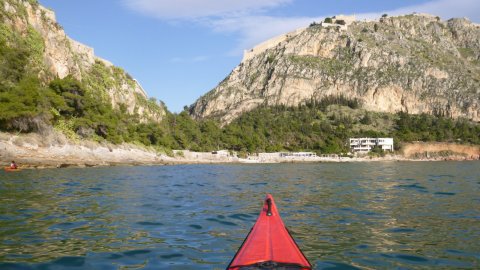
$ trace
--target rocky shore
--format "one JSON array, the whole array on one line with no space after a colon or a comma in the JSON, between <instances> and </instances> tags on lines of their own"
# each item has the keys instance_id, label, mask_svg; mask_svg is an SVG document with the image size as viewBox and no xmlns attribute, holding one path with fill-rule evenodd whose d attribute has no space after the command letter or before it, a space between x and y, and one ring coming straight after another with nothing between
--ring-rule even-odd
<instances>
[{"instance_id":1,"label":"rocky shore","mask_svg":"<svg viewBox=\"0 0 480 270\"><path fill-rule=\"evenodd\" d=\"M208 153L200 153L184 155L182 151L173 151L173 154L168 155L158 151L156 149L134 144L127 144L115 145L108 143L102 143L91 141L73 141L66 138L62 134L54 133L44 136L37 134L23 134L19 135L6 133L0 133L0 164L7 165L13 160L23 168L53 168L76 167L114 166L119 165L165 165L199 163L216 163L239 162L239 158L215 155Z\"/></svg>"},{"instance_id":2,"label":"rocky shore","mask_svg":"<svg viewBox=\"0 0 480 270\"><path fill-rule=\"evenodd\" d=\"M148 147L131 144L116 145L89 141L71 141L61 134L55 133L44 136L37 134L18 134L0 133L0 163L6 166L14 159L22 168L52 168L75 167L111 166L122 165L158 165L228 163L297 163L320 162L359 162L382 161L428 161L451 160L478 160L480 156L480 147L451 144L409 144L405 146L405 154L387 155L383 157L373 157L369 156L359 157L347 157L331 156L321 157L317 156L311 157L281 157L273 155L254 155L244 158L239 158L236 154L227 151L209 152L174 151L168 155Z\"/></svg>"}]
</instances>

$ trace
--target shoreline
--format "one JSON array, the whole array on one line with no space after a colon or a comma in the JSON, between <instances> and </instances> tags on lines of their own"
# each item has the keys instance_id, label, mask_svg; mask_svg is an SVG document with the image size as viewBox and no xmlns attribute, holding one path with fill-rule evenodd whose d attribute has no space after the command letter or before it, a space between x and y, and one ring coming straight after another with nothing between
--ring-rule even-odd
<instances>
[{"instance_id":1,"label":"shoreline","mask_svg":"<svg viewBox=\"0 0 480 270\"><path fill-rule=\"evenodd\" d=\"M33 160L35 161L28 160L16 159L17 163L22 170L47 169L76 168L93 168L110 167L123 166L127 167L144 166L166 166L189 165L220 165L224 164L241 165L255 165L278 164L304 164L327 163L354 163L377 162L434 162L457 161L478 161L478 159L465 159L448 157L450 158L413 159L409 158L375 158L371 159L367 158L353 158L349 160L336 161L330 160L300 160L252 162L236 161L218 161L196 160L187 160L179 158L171 158L173 159L168 161L148 162L140 162L136 161L128 162L104 162L96 164L92 164L91 162L60 162L49 160ZM0 162L3 163L3 167L7 167L9 162L0 159Z\"/></svg>"},{"instance_id":2,"label":"shoreline","mask_svg":"<svg viewBox=\"0 0 480 270\"><path fill-rule=\"evenodd\" d=\"M173 156L168 156L163 153L159 153L152 148L131 144L125 144L117 145L87 141L72 142L60 134L55 133L45 136L37 134L25 134L17 135L6 133L0 133L0 162L5 168L13 159L23 169L82 167L129 166L204 164L269 164L292 163L313 163L380 162L390 161L397 162L444 161L480 160L480 147L470 146L466 152L460 153L453 152L449 155L435 155L429 156L427 151L426 157L417 158L407 157L398 154L381 157L285 157L281 158L273 156L269 157L250 156L246 158L240 158L230 155L227 151L209 152L193 152L186 150L175 150ZM432 149L432 144L425 144L424 149ZM466 147L464 144L457 147ZM418 144L414 145L418 148Z\"/></svg>"}]
</instances>

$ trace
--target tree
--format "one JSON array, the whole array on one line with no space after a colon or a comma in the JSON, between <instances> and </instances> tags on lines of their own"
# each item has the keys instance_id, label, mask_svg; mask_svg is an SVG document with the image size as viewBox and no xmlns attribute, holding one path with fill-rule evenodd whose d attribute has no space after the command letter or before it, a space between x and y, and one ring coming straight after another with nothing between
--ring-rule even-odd
<instances>
[{"instance_id":1,"label":"tree","mask_svg":"<svg viewBox=\"0 0 480 270\"><path fill-rule=\"evenodd\" d=\"M50 100L47 98L52 94L48 92L48 90L41 86L38 78L32 76L28 76L21 79L21 81L15 86L7 91L0 91L0 129L7 130L18 130L22 132L38 132L40 128L48 124L49 118Z\"/></svg>"},{"instance_id":2,"label":"tree","mask_svg":"<svg viewBox=\"0 0 480 270\"><path fill-rule=\"evenodd\" d=\"M58 108L61 114L78 117L83 116L85 107L84 100L85 91L81 83L70 75L62 79L56 79L51 82L49 86L56 94L62 96L67 106L62 108Z\"/></svg>"},{"instance_id":3,"label":"tree","mask_svg":"<svg viewBox=\"0 0 480 270\"><path fill-rule=\"evenodd\" d=\"M372 119L369 112L366 112L362 119L360 121L361 124L368 125L372 124Z\"/></svg>"},{"instance_id":4,"label":"tree","mask_svg":"<svg viewBox=\"0 0 480 270\"><path fill-rule=\"evenodd\" d=\"M385 152L384 151L380 146L377 145L373 147L370 153L372 154L370 155L377 156L383 156L381 157L385 156Z\"/></svg>"}]
</instances>

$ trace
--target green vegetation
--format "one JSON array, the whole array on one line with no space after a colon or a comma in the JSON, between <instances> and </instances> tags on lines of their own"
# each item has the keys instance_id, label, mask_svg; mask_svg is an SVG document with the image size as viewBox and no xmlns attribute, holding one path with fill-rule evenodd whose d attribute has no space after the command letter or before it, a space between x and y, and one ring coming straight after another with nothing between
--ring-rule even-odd
<instances>
[{"instance_id":1,"label":"green vegetation","mask_svg":"<svg viewBox=\"0 0 480 270\"><path fill-rule=\"evenodd\" d=\"M344 59L340 60L336 58L325 58L313 56L304 56L290 55L288 59L293 63L302 67L321 70L323 72L331 76L336 76L339 72L339 71L351 69L351 67L349 64L348 59ZM344 58L348 57L348 51L345 50L340 53Z\"/></svg>"},{"instance_id":2,"label":"green vegetation","mask_svg":"<svg viewBox=\"0 0 480 270\"><path fill-rule=\"evenodd\" d=\"M417 115L410 115L406 113L397 113L398 117L396 123L396 130L394 134L395 138L401 141L419 141L460 142L474 144L480 144L480 125L471 122L465 119L454 120L450 118L433 116L425 114Z\"/></svg>"},{"instance_id":3,"label":"green vegetation","mask_svg":"<svg viewBox=\"0 0 480 270\"><path fill-rule=\"evenodd\" d=\"M0 27L0 129L7 130L13 129L23 131L36 131L43 128L43 124L49 117L48 111L51 106L55 106L57 101L53 96L53 92L49 89L42 86L37 74L43 68L42 63L42 55L44 47L43 39L30 27L24 36L3 24Z\"/></svg>"},{"instance_id":4,"label":"green vegetation","mask_svg":"<svg viewBox=\"0 0 480 270\"><path fill-rule=\"evenodd\" d=\"M424 114L420 115L410 115L405 113L387 114L368 112L357 108L357 102L343 98L343 102L338 102L333 98L328 98L323 101L294 108L278 107L263 107L245 114L224 128L224 140L225 146L237 150L246 150L250 152L290 150L291 151L308 150L324 153L339 153L348 151L347 139L351 137L393 137L396 142L426 141L459 142L475 144L480 144L480 125L464 120L453 120L449 118L439 117ZM344 110L346 104L351 107ZM340 104L345 106L332 105L330 104Z\"/></svg>"},{"instance_id":5,"label":"green vegetation","mask_svg":"<svg viewBox=\"0 0 480 270\"><path fill-rule=\"evenodd\" d=\"M351 137L393 137L397 143L401 142L422 141L444 141L480 144L480 125L462 119L456 120L428 115L409 115L405 113L391 114L368 112L360 108L361 104L357 100L341 97L328 97L319 101L296 107L275 106L271 107L264 106L246 113L231 123L222 128L212 121L197 122L192 120L185 111L178 115L169 115L168 122L169 132L174 135L169 146L173 148L206 151L221 149L232 149L241 153L252 152L295 151L308 150L320 153L344 153L348 151L347 139Z\"/></svg>"},{"instance_id":6,"label":"green vegetation","mask_svg":"<svg viewBox=\"0 0 480 270\"><path fill-rule=\"evenodd\" d=\"M24 3L22 3L23 1L10 1L12 0L8 1L7 1L9 5L13 7L15 9L16 13L14 13L6 12L5 7L4 3L3 5L4 0L0 6L0 19L3 17L7 17L11 19L19 16L25 18L27 17L27 8L26 8ZM39 2L36 0L23 0L26 2L28 2L33 8L37 8L39 6Z\"/></svg>"},{"instance_id":7,"label":"green vegetation","mask_svg":"<svg viewBox=\"0 0 480 270\"><path fill-rule=\"evenodd\" d=\"M458 141L480 145L480 126L465 120L455 120L427 115L411 115L404 113L393 115L363 111L359 101L341 96L332 96L297 107L276 106L272 107L261 107L249 112L222 128L213 120L196 121L191 118L187 111L177 114L167 113L165 120L160 123L140 123L138 115L130 115L121 110L115 110L108 104L88 93L80 82L71 77L53 80L47 87L41 87L39 81L29 78L21 80L18 85L7 92L2 92L1 100L0 125L1 130L38 131L39 124L52 125L72 139L84 138L109 141L114 143L135 142L163 149L187 149L197 151L210 151L218 149L232 149L243 153L250 152L292 151L309 150L321 153L344 153L348 151L347 138L352 137L394 137L397 142L418 141Z\"/></svg>"},{"instance_id":8,"label":"green vegetation","mask_svg":"<svg viewBox=\"0 0 480 270\"><path fill-rule=\"evenodd\" d=\"M48 74L43 62L44 42L42 37L33 28L29 28L23 33L13 30L6 24L0 24L0 131L33 132L47 133L52 127L74 140L82 138L97 140L106 140L114 143L129 142L139 142L146 145L156 144L161 145L169 144L160 140L162 128L153 123L141 123L146 120L145 115L127 114L126 106L121 104L117 109L113 108L108 93L112 89L124 89L124 83L131 88L135 87L135 81L121 69L107 67L101 62L96 62L89 71L82 74L82 83L71 76L61 79L51 80L52 74ZM139 94L136 98L137 104L144 105L148 112L156 113L161 116L163 109L153 100L148 100Z\"/></svg>"},{"instance_id":9,"label":"green vegetation","mask_svg":"<svg viewBox=\"0 0 480 270\"><path fill-rule=\"evenodd\" d=\"M370 156L375 157L384 157L386 154L380 146L375 146L371 149L373 150L367 154Z\"/></svg>"},{"instance_id":10,"label":"green vegetation","mask_svg":"<svg viewBox=\"0 0 480 270\"><path fill-rule=\"evenodd\" d=\"M116 80L116 79L113 75L117 73L112 74L110 70L105 66L103 62L97 60L94 65L90 68L89 72L83 76L83 83L86 89L93 92L96 92L99 97L105 102L109 102L108 90L120 86L116 84L118 84L120 80ZM122 78L117 78L118 79Z\"/></svg>"},{"instance_id":11,"label":"green vegetation","mask_svg":"<svg viewBox=\"0 0 480 270\"><path fill-rule=\"evenodd\" d=\"M475 56L475 55L474 51L470 48L458 48L458 49L460 53L463 58L474 58Z\"/></svg>"},{"instance_id":12,"label":"green vegetation","mask_svg":"<svg viewBox=\"0 0 480 270\"><path fill-rule=\"evenodd\" d=\"M28 0L28 2L32 5L38 5L39 4L37 0Z\"/></svg>"}]
</instances>

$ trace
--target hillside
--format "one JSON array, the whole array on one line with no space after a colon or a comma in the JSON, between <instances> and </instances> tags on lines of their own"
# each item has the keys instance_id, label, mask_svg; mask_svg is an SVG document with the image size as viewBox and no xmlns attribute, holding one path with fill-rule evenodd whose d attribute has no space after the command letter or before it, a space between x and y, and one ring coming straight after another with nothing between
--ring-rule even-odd
<instances>
[{"instance_id":1,"label":"hillside","mask_svg":"<svg viewBox=\"0 0 480 270\"><path fill-rule=\"evenodd\" d=\"M385 16L376 21L356 21L350 17L340 17L328 20L328 23L313 23L310 27L296 31L263 43L246 53L243 61L214 89L196 101L190 108L190 112L195 119L211 118L220 120L225 125L244 113L260 106L275 106L279 105L296 106L317 101L333 96L342 96L358 99L364 109L377 112L394 113L401 111L413 114L429 113L433 115L457 118L461 117L480 122L480 26L465 19L451 19L443 22L438 17L420 14L414 14L405 16L391 17Z\"/></svg>"},{"instance_id":2,"label":"hillside","mask_svg":"<svg viewBox=\"0 0 480 270\"><path fill-rule=\"evenodd\" d=\"M69 156L71 163L94 164L99 162L104 152L109 151L111 164L135 162L132 158L155 163L169 158L157 156L158 152L173 155L172 149L210 152L222 149L237 151L244 157L247 153L285 151L314 151L318 153L345 153L349 151L348 138L363 136L394 137L396 149L404 143L417 141L480 144L480 125L471 120L478 121L480 80L478 26L462 19L442 22L433 17L412 15L392 18L383 18L378 22L347 22L343 24L313 24L308 28L296 31L263 43L246 53L243 61L218 87L203 97L190 109L177 114L169 112L163 104L148 98L139 83L123 70L96 56L93 49L69 38L55 19L55 14L32 0L0 0L0 142L6 150L0 153L0 161L19 160L61 164L62 158ZM125 151L138 151L137 157L124 156ZM432 37L432 29L437 29L437 36Z\"/></svg>"},{"instance_id":3,"label":"hillside","mask_svg":"<svg viewBox=\"0 0 480 270\"><path fill-rule=\"evenodd\" d=\"M160 123L166 114L166 109L163 104L149 98L139 83L121 68L115 66L108 61L95 56L93 49L68 37L56 20L54 12L43 7L36 0L1 0L0 8L0 131L47 132L53 127L73 137L89 138L102 137L117 143L127 139L121 133L127 133L125 120L135 123Z\"/></svg>"}]
</instances>

